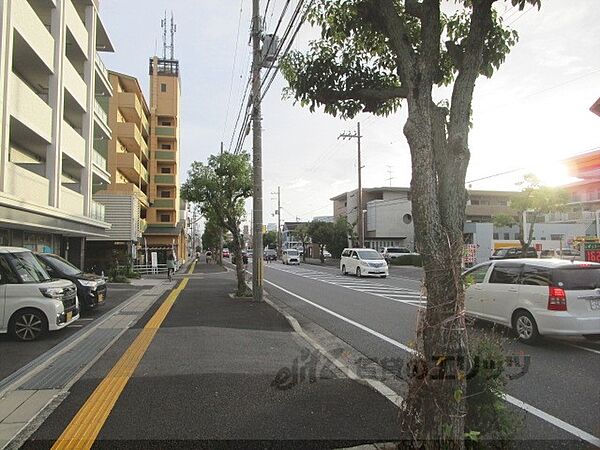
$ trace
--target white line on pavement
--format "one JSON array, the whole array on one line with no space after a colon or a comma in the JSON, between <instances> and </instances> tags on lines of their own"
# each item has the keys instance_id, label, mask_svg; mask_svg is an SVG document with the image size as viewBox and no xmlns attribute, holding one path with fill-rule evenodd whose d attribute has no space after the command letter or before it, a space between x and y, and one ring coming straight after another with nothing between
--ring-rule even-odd
<instances>
[{"instance_id":1,"label":"white line on pavement","mask_svg":"<svg viewBox=\"0 0 600 450\"><path fill-rule=\"evenodd\" d=\"M503 394L504 400L516 406L569 433L596 446L600 447L600 438L594 436L562 420L536 408L535 407L507 394ZM307 299L276 284L265 279L264 281L283 292L331 315L364 331L407 352L411 354L417 353L415 350L393 339L366 326Z\"/></svg>"}]
</instances>

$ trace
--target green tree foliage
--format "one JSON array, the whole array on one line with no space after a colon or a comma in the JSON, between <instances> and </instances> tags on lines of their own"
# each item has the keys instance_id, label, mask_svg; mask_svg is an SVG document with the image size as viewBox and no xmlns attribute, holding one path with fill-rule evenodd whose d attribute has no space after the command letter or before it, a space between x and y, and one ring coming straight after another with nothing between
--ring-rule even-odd
<instances>
[{"instance_id":1,"label":"green tree foliage","mask_svg":"<svg viewBox=\"0 0 600 450\"><path fill-rule=\"evenodd\" d=\"M327 244L332 241L333 231L333 224L328 222L318 221L312 221L308 226L308 233L313 243L319 245L319 253L322 264L325 260L323 252Z\"/></svg>"},{"instance_id":2,"label":"green tree foliage","mask_svg":"<svg viewBox=\"0 0 600 450\"><path fill-rule=\"evenodd\" d=\"M333 225L331 237L326 246L333 258L340 258L343 251L348 245L349 238L352 234L353 227L347 220L345 217L338 217Z\"/></svg>"},{"instance_id":3,"label":"green tree foliage","mask_svg":"<svg viewBox=\"0 0 600 450\"><path fill-rule=\"evenodd\" d=\"M423 258L428 303L419 330L419 348L425 364L435 371L436 355L448 355L452 361L464 360L467 345L464 321L464 292L460 276L466 201L465 178L470 156L468 137L472 121L472 102L476 79L481 75L490 77L503 61L518 37L516 32L507 28L494 7L496 0L457 0L442 11L440 0L315 0L308 14L309 22L321 30L320 38L312 42L306 52L291 52L280 65L288 84L285 95L313 111L322 106L327 114L353 118L360 112L388 115L396 111L405 99L408 106L407 119L403 129L411 151L412 167L411 191L416 243ZM406 402L404 428L414 433L415 438L427 447L460 448L464 446L464 399L455 400L455 391L465 391L465 382L459 377L454 376L428 384L428 380L414 380ZM443 102L434 101L433 91L444 85L451 93L449 98ZM540 0L506 0L522 11L528 4L540 6ZM447 368L447 374L455 374L461 370L456 363Z\"/></svg>"},{"instance_id":4,"label":"green tree foliage","mask_svg":"<svg viewBox=\"0 0 600 450\"><path fill-rule=\"evenodd\" d=\"M263 245L271 249L276 248L277 244L277 232L273 231L269 231L263 234Z\"/></svg>"},{"instance_id":5,"label":"green tree foliage","mask_svg":"<svg viewBox=\"0 0 600 450\"><path fill-rule=\"evenodd\" d=\"M517 224L518 223L516 219L512 216L508 214L498 214L492 217L492 219L493 224L497 227L511 227Z\"/></svg>"},{"instance_id":6,"label":"green tree foliage","mask_svg":"<svg viewBox=\"0 0 600 450\"><path fill-rule=\"evenodd\" d=\"M221 233L221 237L223 236L222 229L219 225L216 224L214 220L208 220L205 224L204 231L202 235L202 247L206 250L210 249L213 251L217 251L220 242L220 238L219 234Z\"/></svg>"},{"instance_id":7,"label":"green tree foliage","mask_svg":"<svg viewBox=\"0 0 600 450\"><path fill-rule=\"evenodd\" d=\"M522 248L523 255L524 257L533 240L535 224L539 222L546 214L562 211L569 199L567 191L564 188L543 186L538 178L532 174L527 174L520 184L522 188L521 192L514 197L511 201L511 205L518 213L518 217L522 218L524 213L526 213L529 227L528 228L527 236L525 236L526 231L521 226L520 241Z\"/></svg>"},{"instance_id":8,"label":"green tree foliage","mask_svg":"<svg viewBox=\"0 0 600 450\"><path fill-rule=\"evenodd\" d=\"M229 153L223 153L218 155L211 155L206 164L201 162L193 162L191 168L188 172L188 178L181 188L181 195L183 199L199 204L203 215L218 226L222 227L230 232L232 236L232 249L236 257L236 271L238 283L237 295L242 296L246 295L248 289L245 283L245 277L241 254L240 224L245 214L244 200L252 195L252 169L248 153L233 154Z\"/></svg>"}]
</instances>

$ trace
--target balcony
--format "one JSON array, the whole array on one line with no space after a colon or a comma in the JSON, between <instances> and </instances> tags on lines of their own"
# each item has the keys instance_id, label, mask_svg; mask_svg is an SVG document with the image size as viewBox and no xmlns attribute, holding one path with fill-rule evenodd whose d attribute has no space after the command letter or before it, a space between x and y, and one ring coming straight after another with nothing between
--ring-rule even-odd
<instances>
[{"instance_id":1,"label":"balcony","mask_svg":"<svg viewBox=\"0 0 600 450\"><path fill-rule=\"evenodd\" d=\"M108 114L96 98L94 101L94 110L95 116L101 127L104 128L104 132L107 136L111 136L111 131L108 120Z\"/></svg>"},{"instance_id":2,"label":"balcony","mask_svg":"<svg viewBox=\"0 0 600 450\"><path fill-rule=\"evenodd\" d=\"M62 130L62 149L65 154L82 166L85 166L85 148L86 144L84 138L65 121L63 119Z\"/></svg>"},{"instance_id":3,"label":"balcony","mask_svg":"<svg viewBox=\"0 0 600 450\"><path fill-rule=\"evenodd\" d=\"M104 171L107 171L107 162L106 158L101 155L100 153L95 150L93 152L92 160L94 165Z\"/></svg>"},{"instance_id":4,"label":"balcony","mask_svg":"<svg viewBox=\"0 0 600 450\"><path fill-rule=\"evenodd\" d=\"M49 193L49 180L29 170L25 169L14 163L7 162L6 179L5 191L23 201L46 206L48 205Z\"/></svg>"},{"instance_id":5,"label":"balcony","mask_svg":"<svg viewBox=\"0 0 600 450\"><path fill-rule=\"evenodd\" d=\"M142 117L146 118L145 117L141 103L138 97L135 93L129 92L120 92L117 94L118 98L117 99L119 108L125 118L129 122L133 122L140 125L142 121Z\"/></svg>"},{"instance_id":6,"label":"balcony","mask_svg":"<svg viewBox=\"0 0 600 450\"><path fill-rule=\"evenodd\" d=\"M95 62L96 72L101 82L103 83L105 88L112 97L113 93L112 85L111 85L108 71L103 61L98 52L96 52L95 57Z\"/></svg>"},{"instance_id":7,"label":"balcony","mask_svg":"<svg viewBox=\"0 0 600 450\"><path fill-rule=\"evenodd\" d=\"M27 0L13 0L11 8L14 27L32 49L48 68L52 71L54 70L54 39L39 18Z\"/></svg>"},{"instance_id":8,"label":"balcony","mask_svg":"<svg viewBox=\"0 0 600 450\"><path fill-rule=\"evenodd\" d=\"M575 212L553 213L545 215L545 223L590 223L595 220L595 212L591 211L577 211Z\"/></svg>"},{"instance_id":9,"label":"balcony","mask_svg":"<svg viewBox=\"0 0 600 450\"><path fill-rule=\"evenodd\" d=\"M118 170L122 172L127 178L127 179L133 183L138 183L140 178L145 170L139 158L133 153L116 153L116 162ZM146 178L147 176L147 170L146 172Z\"/></svg>"},{"instance_id":10,"label":"balcony","mask_svg":"<svg viewBox=\"0 0 600 450\"><path fill-rule=\"evenodd\" d=\"M145 219L139 219L139 232L141 233L145 232L148 226L147 220Z\"/></svg>"},{"instance_id":11,"label":"balcony","mask_svg":"<svg viewBox=\"0 0 600 450\"><path fill-rule=\"evenodd\" d=\"M166 209L174 209L175 200L171 198L156 198L152 206L155 208Z\"/></svg>"},{"instance_id":12,"label":"balcony","mask_svg":"<svg viewBox=\"0 0 600 450\"><path fill-rule=\"evenodd\" d=\"M154 154L156 160L172 161L176 161L176 152L172 151L155 151Z\"/></svg>"},{"instance_id":13,"label":"balcony","mask_svg":"<svg viewBox=\"0 0 600 450\"><path fill-rule=\"evenodd\" d=\"M175 139L176 137L176 131L175 127L161 126L155 128L155 134L160 138L170 138Z\"/></svg>"},{"instance_id":14,"label":"balcony","mask_svg":"<svg viewBox=\"0 0 600 450\"><path fill-rule=\"evenodd\" d=\"M112 183L110 187L111 192L116 192L122 194L131 194L136 196L145 207L149 207L148 197L139 187L132 183Z\"/></svg>"},{"instance_id":15,"label":"balcony","mask_svg":"<svg viewBox=\"0 0 600 450\"><path fill-rule=\"evenodd\" d=\"M154 179L155 184L166 185L174 185L175 183L175 176L173 175L156 175L155 174Z\"/></svg>"},{"instance_id":16,"label":"balcony","mask_svg":"<svg viewBox=\"0 0 600 450\"><path fill-rule=\"evenodd\" d=\"M65 18L66 24L74 38L78 46L84 55L88 55L88 33L86 28L75 8L72 1L65 1Z\"/></svg>"},{"instance_id":17,"label":"balcony","mask_svg":"<svg viewBox=\"0 0 600 450\"><path fill-rule=\"evenodd\" d=\"M10 114L49 143L51 142L52 136L52 110L32 89L11 71L10 76L10 87L11 91L10 100Z\"/></svg>"},{"instance_id":18,"label":"balcony","mask_svg":"<svg viewBox=\"0 0 600 450\"><path fill-rule=\"evenodd\" d=\"M105 205L102 204L92 200L91 205L91 212L90 217L96 220L100 221L104 221L105 219Z\"/></svg>"},{"instance_id":19,"label":"balcony","mask_svg":"<svg viewBox=\"0 0 600 450\"><path fill-rule=\"evenodd\" d=\"M142 136L141 132L135 123L125 122L117 122L116 132L119 139L127 148L127 150L134 153L141 159L143 154L147 159L148 155L148 147Z\"/></svg>"},{"instance_id":20,"label":"balcony","mask_svg":"<svg viewBox=\"0 0 600 450\"><path fill-rule=\"evenodd\" d=\"M79 216L83 216L83 195L70 189L66 187L62 186L61 189L61 194L60 209L70 214Z\"/></svg>"},{"instance_id":21,"label":"balcony","mask_svg":"<svg viewBox=\"0 0 600 450\"><path fill-rule=\"evenodd\" d=\"M87 86L82 78L67 58L64 58L64 83L65 87L84 111L87 110L86 105Z\"/></svg>"},{"instance_id":22,"label":"balcony","mask_svg":"<svg viewBox=\"0 0 600 450\"><path fill-rule=\"evenodd\" d=\"M141 169L141 174L142 180L146 183L148 183L149 179L149 175L147 170L142 164Z\"/></svg>"}]
</instances>

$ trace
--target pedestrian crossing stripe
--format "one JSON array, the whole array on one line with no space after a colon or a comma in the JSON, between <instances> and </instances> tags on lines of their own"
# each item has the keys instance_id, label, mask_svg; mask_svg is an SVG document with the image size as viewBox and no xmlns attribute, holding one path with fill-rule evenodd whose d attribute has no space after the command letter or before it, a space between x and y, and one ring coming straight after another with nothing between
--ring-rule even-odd
<instances>
[{"instance_id":1,"label":"pedestrian crossing stripe","mask_svg":"<svg viewBox=\"0 0 600 450\"><path fill-rule=\"evenodd\" d=\"M412 306L421 307L426 304L426 297L418 291L366 281L351 280L347 276L330 274L312 270L303 269L295 270L292 268L281 268L274 266L270 266L272 269L309 279L338 286L358 292L365 293L399 303L407 304Z\"/></svg>"}]
</instances>

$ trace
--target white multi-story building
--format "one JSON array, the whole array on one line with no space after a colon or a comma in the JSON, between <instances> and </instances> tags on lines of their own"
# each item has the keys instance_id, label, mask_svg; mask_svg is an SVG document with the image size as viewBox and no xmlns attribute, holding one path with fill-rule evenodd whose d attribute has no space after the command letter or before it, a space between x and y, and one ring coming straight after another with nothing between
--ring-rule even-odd
<instances>
[{"instance_id":1,"label":"white multi-story building","mask_svg":"<svg viewBox=\"0 0 600 450\"><path fill-rule=\"evenodd\" d=\"M103 236L110 225L104 221L103 206L93 201L93 193L104 188L111 181L106 165L107 143L111 136L106 113L112 90L107 71L97 52L113 52L112 45L98 14L99 0L1 0L0 8L0 245L24 246L38 251L53 251L82 266L86 237Z\"/></svg>"}]
</instances>

